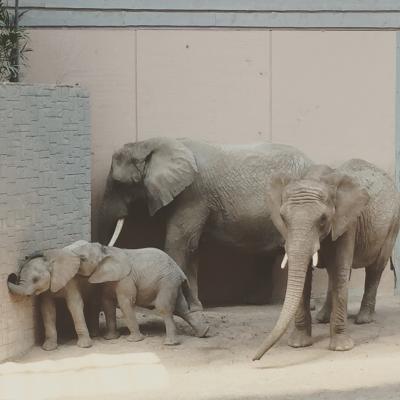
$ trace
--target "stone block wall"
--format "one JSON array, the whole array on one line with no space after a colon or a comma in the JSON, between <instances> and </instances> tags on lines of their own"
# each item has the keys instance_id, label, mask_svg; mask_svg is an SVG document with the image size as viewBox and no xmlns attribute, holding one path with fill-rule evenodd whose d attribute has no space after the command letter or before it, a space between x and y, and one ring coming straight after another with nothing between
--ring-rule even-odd
<instances>
[{"instance_id":1,"label":"stone block wall","mask_svg":"<svg viewBox=\"0 0 400 400\"><path fill-rule=\"evenodd\" d=\"M9 84L0 84L0 361L14 357L26 351L35 343L35 299L20 299L9 294L7 286L7 276L15 271L20 260L32 251L60 247L79 239L90 240L90 228L91 152L89 118L89 100L87 92L76 86Z\"/></svg>"}]
</instances>

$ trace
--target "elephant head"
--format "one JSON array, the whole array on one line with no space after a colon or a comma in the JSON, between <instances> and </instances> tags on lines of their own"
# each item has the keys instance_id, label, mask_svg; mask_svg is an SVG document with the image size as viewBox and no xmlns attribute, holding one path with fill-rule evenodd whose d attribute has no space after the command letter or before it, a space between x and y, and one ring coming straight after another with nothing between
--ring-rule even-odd
<instances>
[{"instance_id":1,"label":"elephant head","mask_svg":"<svg viewBox=\"0 0 400 400\"><path fill-rule=\"evenodd\" d=\"M78 272L80 265L80 257L67 250L61 250L53 250L42 252L37 252L27 257L20 267L17 280L11 276L8 281L9 290L14 294L28 296L33 295L37 295L47 290L52 292L56 292L63 288Z\"/></svg>"},{"instance_id":2,"label":"elephant head","mask_svg":"<svg viewBox=\"0 0 400 400\"><path fill-rule=\"evenodd\" d=\"M78 273L83 276L89 277L89 283L97 283L104 282L107 280L98 280L97 277L101 276L102 272L108 268L113 268L118 271L123 271L124 276L128 275L130 271L130 263L129 259L120 249L116 249L104 246L99 243L92 243L81 241L79 241L67 247L80 258L80 267ZM120 279L108 279L107 281L118 280Z\"/></svg>"},{"instance_id":3,"label":"elephant head","mask_svg":"<svg viewBox=\"0 0 400 400\"><path fill-rule=\"evenodd\" d=\"M252 360L258 360L275 344L284 333L295 314L300 302L304 287L306 274L312 259L316 263L321 241L330 234L333 242L345 233L349 226L355 222L369 201L369 195L359 184L350 177L333 171L329 167L324 168L319 166L314 168L303 180L291 181L285 176L277 176L272 179L267 197L272 209L271 217L275 225L285 239L285 260L288 260L288 276L287 289L283 307L279 319L271 333L262 344Z\"/></svg>"},{"instance_id":4,"label":"elephant head","mask_svg":"<svg viewBox=\"0 0 400 400\"><path fill-rule=\"evenodd\" d=\"M100 217L100 238L102 243L106 243L111 232L111 227L118 223L112 239L109 243L110 247L114 244L122 228L123 220L128 214L129 205L137 199L142 198L146 201L150 216L154 215L159 209L168 204L180 193L193 182L198 168L193 154L181 141L167 138L155 138L149 140L126 144L113 154L111 166L107 180Z\"/></svg>"}]
</instances>

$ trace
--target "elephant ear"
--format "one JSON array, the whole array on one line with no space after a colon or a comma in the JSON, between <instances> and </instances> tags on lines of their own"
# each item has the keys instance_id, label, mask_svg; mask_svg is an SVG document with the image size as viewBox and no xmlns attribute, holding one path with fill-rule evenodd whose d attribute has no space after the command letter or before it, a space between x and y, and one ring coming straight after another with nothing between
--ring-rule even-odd
<instances>
[{"instance_id":1,"label":"elephant ear","mask_svg":"<svg viewBox=\"0 0 400 400\"><path fill-rule=\"evenodd\" d=\"M111 256L106 256L99 264L93 274L89 278L89 283L98 283L118 281L128 276L131 271L131 268L129 264L120 260L115 257Z\"/></svg>"},{"instance_id":2,"label":"elephant ear","mask_svg":"<svg viewBox=\"0 0 400 400\"><path fill-rule=\"evenodd\" d=\"M347 175L337 173L333 173L322 177L321 180L333 187L335 194L334 202L335 206L335 213L333 218L331 232L333 242L334 241L344 234L348 228L360 215L368 203L370 198L366 190L359 185L356 181Z\"/></svg>"},{"instance_id":3,"label":"elephant ear","mask_svg":"<svg viewBox=\"0 0 400 400\"><path fill-rule=\"evenodd\" d=\"M44 253L44 258L48 263L50 275L50 289L52 292L56 292L62 289L77 273L79 269L80 265L80 258L76 255L70 251L63 249L59 250L51 250Z\"/></svg>"},{"instance_id":4,"label":"elephant ear","mask_svg":"<svg viewBox=\"0 0 400 400\"><path fill-rule=\"evenodd\" d=\"M168 204L187 187L192 184L198 169L193 153L182 143L174 139L163 139L160 145L154 147L146 159L144 182L147 191L149 214L154 215L159 209Z\"/></svg>"},{"instance_id":5,"label":"elephant ear","mask_svg":"<svg viewBox=\"0 0 400 400\"><path fill-rule=\"evenodd\" d=\"M270 183L267 192L267 201L269 204L271 212L271 219L275 226L285 239L287 234L287 229L285 224L282 219L280 211L282 204L282 197L283 191L290 181L290 179L288 176L281 174L271 176Z\"/></svg>"}]
</instances>

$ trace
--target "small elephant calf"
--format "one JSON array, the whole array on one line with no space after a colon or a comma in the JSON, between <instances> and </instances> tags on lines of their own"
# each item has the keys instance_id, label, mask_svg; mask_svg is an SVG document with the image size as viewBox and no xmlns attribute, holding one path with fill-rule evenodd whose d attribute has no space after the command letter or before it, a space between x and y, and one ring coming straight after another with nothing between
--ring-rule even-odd
<instances>
[{"instance_id":1,"label":"small elephant calf","mask_svg":"<svg viewBox=\"0 0 400 400\"><path fill-rule=\"evenodd\" d=\"M193 295L188 285L187 278L178 265L163 251L153 248L130 250L103 246L98 243L87 243L80 246L71 245L74 253L80 256L83 270L90 275L89 282L95 284L103 283L103 303L108 331L106 338L117 337L114 306L116 300L124 316L127 326L130 331L129 341L138 341L144 339L140 332L135 312L135 305L148 308L155 308L163 318L166 326L166 345L174 345L179 344L176 334L176 328L173 318L174 314L185 320L192 327L197 337L204 337L207 333L209 327L198 324L190 313L188 305Z\"/></svg>"},{"instance_id":2,"label":"small elephant calf","mask_svg":"<svg viewBox=\"0 0 400 400\"><path fill-rule=\"evenodd\" d=\"M27 257L20 267L17 275L13 274L9 277L8 286L12 293L21 296L29 296L38 295L40 300L40 306L45 332L45 340L42 346L43 350L53 350L57 348L56 311L55 300L59 298L64 299L71 314L78 339L77 344L81 347L90 347L92 343L84 315L84 305L88 308L91 319L92 335L98 332L101 286L88 283L88 279L82 274L80 257L73 253L67 248L34 253Z\"/></svg>"}]
</instances>

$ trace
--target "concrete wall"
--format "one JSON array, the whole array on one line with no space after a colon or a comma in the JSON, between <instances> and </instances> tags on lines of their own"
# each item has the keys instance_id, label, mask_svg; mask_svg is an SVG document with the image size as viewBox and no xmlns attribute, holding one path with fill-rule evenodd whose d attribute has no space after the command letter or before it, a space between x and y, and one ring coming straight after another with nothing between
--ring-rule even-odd
<instances>
[{"instance_id":1,"label":"concrete wall","mask_svg":"<svg viewBox=\"0 0 400 400\"><path fill-rule=\"evenodd\" d=\"M315 31L152 29L109 29L103 28L81 29L32 29L30 63L24 78L29 82L79 82L90 90L93 133L92 152L92 174L93 230L96 231L96 214L112 152L126 142L162 135L175 137L184 136L218 142L241 143L263 140L286 143L299 147L317 162L326 162L334 166L352 157L366 158L393 174L395 162L395 31ZM356 287L362 287L361 281L356 279Z\"/></svg>"},{"instance_id":2,"label":"concrete wall","mask_svg":"<svg viewBox=\"0 0 400 400\"><path fill-rule=\"evenodd\" d=\"M6 284L8 275L16 271L18 263L27 255L36 250L61 247L77 239L90 239L90 167L89 101L87 92L77 87L41 85L0 84L0 289L0 361L17 355L27 350L33 345L35 338L34 302L30 299L21 299L9 294Z\"/></svg>"}]
</instances>

